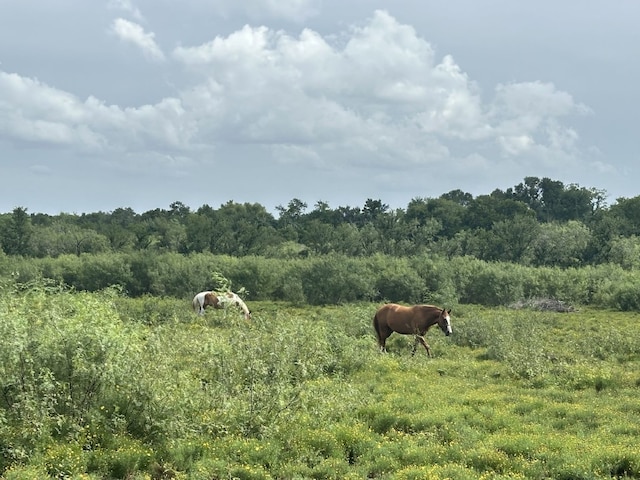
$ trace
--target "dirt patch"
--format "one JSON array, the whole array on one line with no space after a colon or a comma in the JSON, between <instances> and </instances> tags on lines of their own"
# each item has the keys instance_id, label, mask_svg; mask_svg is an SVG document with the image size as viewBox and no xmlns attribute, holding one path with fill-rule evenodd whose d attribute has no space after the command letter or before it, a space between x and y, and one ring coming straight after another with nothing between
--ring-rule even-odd
<instances>
[{"instance_id":1,"label":"dirt patch","mask_svg":"<svg viewBox=\"0 0 640 480\"><path fill-rule=\"evenodd\" d=\"M532 299L522 300L509 305L509 308L516 309L521 309L526 308L541 311L549 311L565 313L576 311L574 307L562 301L550 298L539 298L537 299Z\"/></svg>"}]
</instances>

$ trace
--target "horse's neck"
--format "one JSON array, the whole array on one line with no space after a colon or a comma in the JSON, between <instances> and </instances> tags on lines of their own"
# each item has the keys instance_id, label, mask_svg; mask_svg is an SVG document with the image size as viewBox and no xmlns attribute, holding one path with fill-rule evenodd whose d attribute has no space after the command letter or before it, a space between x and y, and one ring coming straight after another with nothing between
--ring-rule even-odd
<instances>
[{"instance_id":1,"label":"horse's neck","mask_svg":"<svg viewBox=\"0 0 640 480\"><path fill-rule=\"evenodd\" d=\"M243 312L246 318L249 318L251 313L248 307L240 297L236 293L232 292L216 293L218 299L218 303L219 307L225 309L231 305L237 305Z\"/></svg>"},{"instance_id":2,"label":"horse's neck","mask_svg":"<svg viewBox=\"0 0 640 480\"><path fill-rule=\"evenodd\" d=\"M242 299L240 299L236 294L235 299L235 300L237 304L242 310L245 314L246 315L248 315L250 312L247 306Z\"/></svg>"},{"instance_id":3,"label":"horse's neck","mask_svg":"<svg viewBox=\"0 0 640 480\"><path fill-rule=\"evenodd\" d=\"M419 307L428 311L433 310L435 314L436 315L428 315L427 328L429 328L434 325L437 324L441 314L442 313L440 309L436 307L434 307L430 305L422 305Z\"/></svg>"},{"instance_id":4,"label":"horse's neck","mask_svg":"<svg viewBox=\"0 0 640 480\"><path fill-rule=\"evenodd\" d=\"M218 299L218 303L225 308L231 305L237 305L244 309L246 306L243 302L238 296L238 295L232 292L224 292L220 293L215 294Z\"/></svg>"}]
</instances>

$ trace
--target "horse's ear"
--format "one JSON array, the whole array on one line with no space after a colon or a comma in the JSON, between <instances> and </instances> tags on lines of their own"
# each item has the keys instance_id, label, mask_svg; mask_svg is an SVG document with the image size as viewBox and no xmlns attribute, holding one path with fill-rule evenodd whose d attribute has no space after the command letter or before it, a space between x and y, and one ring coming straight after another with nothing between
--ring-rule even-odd
<instances>
[{"instance_id":1,"label":"horse's ear","mask_svg":"<svg viewBox=\"0 0 640 480\"><path fill-rule=\"evenodd\" d=\"M451 313L451 309L448 309L447 313L450 314Z\"/></svg>"}]
</instances>

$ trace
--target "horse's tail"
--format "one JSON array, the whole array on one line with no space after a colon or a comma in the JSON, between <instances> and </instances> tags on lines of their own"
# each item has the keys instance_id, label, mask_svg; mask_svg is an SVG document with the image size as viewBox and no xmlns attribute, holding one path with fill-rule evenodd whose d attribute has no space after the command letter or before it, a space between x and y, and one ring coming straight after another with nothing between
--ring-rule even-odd
<instances>
[{"instance_id":1,"label":"horse's tail","mask_svg":"<svg viewBox=\"0 0 640 480\"><path fill-rule=\"evenodd\" d=\"M379 325L378 313L377 311L375 315L374 313L373 321L373 325L379 345L381 342L381 335Z\"/></svg>"},{"instance_id":2,"label":"horse's tail","mask_svg":"<svg viewBox=\"0 0 640 480\"><path fill-rule=\"evenodd\" d=\"M197 295L193 297L192 304L192 305L194 312L198 313L199 311L199 303Z\"/></svg>"},{"instance_id":3,"label":"horse's tail","mask_svg":"<svg viewBox=\"0 0 640 480\"><path fill-rule=\"evenodd\" d=\"M192 306L195 313L201 314L203 313L204 305L205 300L204 297L207 292L201 292L197 294L193 298L192 302Z\"/></svg>"}]
</instances>

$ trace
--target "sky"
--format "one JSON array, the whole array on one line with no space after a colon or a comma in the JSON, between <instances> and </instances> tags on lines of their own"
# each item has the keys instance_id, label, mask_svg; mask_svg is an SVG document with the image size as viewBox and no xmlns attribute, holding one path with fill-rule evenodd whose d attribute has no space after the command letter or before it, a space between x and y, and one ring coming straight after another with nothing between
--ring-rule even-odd
<instances>
[{"instance_id":1,"label":"sky","mask_svg":"<svg viewBox=\"0 0 640 480\"><path fill-rule=\"evenodd\" d=\"M128 207L139 213L181 202L194 210L204 205L217 208L228 202L259 204L273 212L295 199L306 203L310 212L321 202L331 207L362 207L368 199L380 200L391 208L406 208L411 200L433 198L458 189L476 196L510 188L533 176L606 192L608 204L640 195L640 88L640 2L633 0L584 0L580 2L491 0L215 0L55 0L0 0L0 214L21 206L31 213L88 213Z\"/></svg>"}]
</instances>

